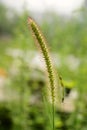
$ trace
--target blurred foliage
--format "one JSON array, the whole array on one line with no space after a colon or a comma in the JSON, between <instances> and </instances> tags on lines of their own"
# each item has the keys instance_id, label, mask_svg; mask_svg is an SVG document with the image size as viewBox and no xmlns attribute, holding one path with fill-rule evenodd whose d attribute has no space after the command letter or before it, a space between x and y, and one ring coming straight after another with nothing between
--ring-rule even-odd
<instances>
[{"instance_id":1,"label":"blurred foliage","mask_svg":"<svg viewBox=\"0 0 87 130\"><path fill-rule=\"evenodd\" d=\"M13 29L11 28L15 28L18 20L18 16L16 12L10 9L9 9L4 5L0 2L0 35L11 35L13 33Z\"/></svg>"},{"instance_id":2,"label":"blurred foliage","mask_svg":"<svg viewBox=\"0 0 87 130\"><path fill-rule=\"evenodd\" d=\"M0 71L0 77L4 77L7 83L4 87L4 92L6 99L6 103L2 108L2 102L0 102L0 130L4 130L6 125L2 125L4 121L9 121L14 126L10 128L10 124L8 130L12 129L13 130L24 130L29 129L33 130L44 129L50 130L48 125L48 121L45 116L42 97L43 89L46 85L45 81L45 77L46 77L44 73L32 68L33 67L29 65L32 59L32 53L30 58L27 57L27 52L34 51L36 50L35 46L31 37L30 31L29 31L27 23L27 17L31 13L25 10L21 15L17 15L15 12L8 9L4 5L0 3ZM60 59L60 65L56 67L57 70L63 77L66 89L75 89L78 93L78 97L74 104L76 109L72 112L65 112L59 111L56 107L56 113L55 126L57 130L87 130L87 35L86 37L87 31L87 10L82 11L78 12L79 14L77 18L76 16L69 18L65 17L61 17L53 13L45 13L41 21L38 20L38 13L36 21L40 23L41 28L49 44L49 50L54 54ZM20 50L18 52L22 51L22 53L15 57L13 53L14 49ZM6 76L2 75L1 71L6 72ZM13 50L10 53L9 49ZM14 54L17 55L17 50ZM9 109L11 112L10 114Z\"/></svg>"},{"instance_id":3,"label":"blurred foliage","mask_svg":"<svg viewBox=\"0 0 87 130\"><path fill-rule=\"evenodd\" d=\"M11 114L9 109L4 105L1 105L0 103L0 130L7 130L5 129L9 130L13 129L12 128L13 123Z\"/></svg>"}]
</instances>

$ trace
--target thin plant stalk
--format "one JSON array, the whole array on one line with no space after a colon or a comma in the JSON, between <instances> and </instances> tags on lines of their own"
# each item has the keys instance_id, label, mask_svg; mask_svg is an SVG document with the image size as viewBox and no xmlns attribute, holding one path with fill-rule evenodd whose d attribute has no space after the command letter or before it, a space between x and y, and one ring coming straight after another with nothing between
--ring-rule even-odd
<instances>
[{"instance_id":1,"label":"thin plant stalk","mask_svg":"<svg viewBox=\"0 0 87 130\"><path fill-rule=\"evenodd\" d=\"M40 49L42 52L46 66L46 68L48 73L50 88L51 94L52 108L52 130L56 129L55 128L55 116L54 118L55 112L55 106L54 108L55 100L55 93L56 79L54 76L54 73L51 60L48 52L48 48L44 37L40 29L39 28L39 27L34 20L30 17L28 19L28 23L34 37L36 41L37 45L39 45ZM62 80L61 76L60 78L59 76L60 83L63 88L64 86Z\"/></svg>"},{"instance_id":2,"label":"thin plant stalk","mask_svg":"<svg viewBox=\"0 0 87 130\"><path fill-rule=\"evenodd\" d=\"M28 20L29 25L36 40L37 40L37 44L38 44L41 50L45 61L48 74L49 80L50 85L51 89L52 105L52 109L53 119L53 124L52 122L53 126L53 130L54 130L54 92L55 86L54 79L54 75L51 62L48 51L47 47L46 42L38 26L33 19L29 17Z\"/></svg>"}]
</instances>

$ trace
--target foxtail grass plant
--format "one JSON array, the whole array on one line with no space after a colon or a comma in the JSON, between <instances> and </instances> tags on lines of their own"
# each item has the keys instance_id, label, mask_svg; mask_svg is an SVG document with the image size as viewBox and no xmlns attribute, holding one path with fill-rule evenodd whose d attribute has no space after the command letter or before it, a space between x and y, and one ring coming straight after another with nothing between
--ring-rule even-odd
<instances>
[{"instance_id":1,"label":"foxtail grass plant","mask_svg":"<svg viewBox=\"0 0 87 130\"><path fill-rule=\"evenodd\" d=\"M55 106L54 108L55 104L55 94L56 82L55 78L56 80L56 76L54 74L52 63L52 62L49 55L47 44L45 39L41 31L35 21L30 17L29 16L28 21L29 27L32 32L32 34L34 37L37 45L39 45L39 47L43 55L46 66L46 67L48 74L50 88L52 107L52 130L56 129L55 128L55 122L54 124L55 120L54 122L55 113L55 109L54 111ZM59 75L59 79L62 87L64 88L63 81L62 83L62 79ZM63 98L62 100L64 100Z\"/></svg>"}]
</instances>

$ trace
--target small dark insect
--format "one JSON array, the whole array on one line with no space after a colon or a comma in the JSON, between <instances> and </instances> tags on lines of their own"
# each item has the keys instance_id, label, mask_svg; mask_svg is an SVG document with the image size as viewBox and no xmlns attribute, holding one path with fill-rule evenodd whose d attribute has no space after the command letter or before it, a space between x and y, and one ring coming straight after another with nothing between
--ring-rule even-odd
<instances>
[{"instance_id":1,"label":"small dark insect","mask_svg":"<svg viewBox=\"0 0 87 130\"><path fill-rule=\"evenodd\" d=\"M62 88L62 103L64 100L65 94L65 90L62 78L63 77L59 76L60 83Z\"/></svg>"}]
</instances>

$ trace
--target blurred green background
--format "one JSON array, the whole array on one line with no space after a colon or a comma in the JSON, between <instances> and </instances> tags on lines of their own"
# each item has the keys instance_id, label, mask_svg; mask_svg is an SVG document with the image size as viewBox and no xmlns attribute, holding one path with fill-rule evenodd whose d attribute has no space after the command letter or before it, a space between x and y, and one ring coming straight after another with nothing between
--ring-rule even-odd
<instances>
[{"instance_id":1,"label":"blurred green background","mask_svg":"<svg viewBox=\"0 0 87 130\"><path fill-rule=\"evenodd\" d=\"M36 18L37 16L30 12L24 9L24 11L20 14L13 10L6 7L4 4L0 3L0 130L40 130L38 129L45 130L50 130L47 121L44 110L43 97L43 89L46 85L46 77L43 62L39 55L40 55L35 45L27 23L28 16L33 16L36 20L44 34L48 42L49 49L53 59L54 66L57 72L62 75L65 87L65 99L63 104L62 102L62 109L56 105L55 130L87 130L87 9L84 7L76 11L76 15L72 17L62 17L55 13L51 12L45 12L41 17Z\"/></svg>"}]
</instances>

